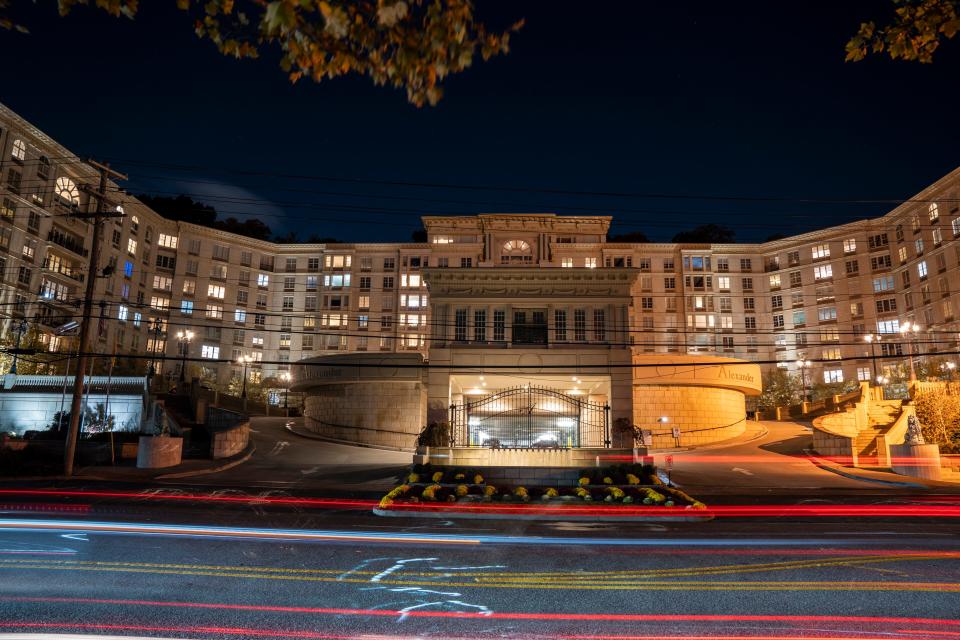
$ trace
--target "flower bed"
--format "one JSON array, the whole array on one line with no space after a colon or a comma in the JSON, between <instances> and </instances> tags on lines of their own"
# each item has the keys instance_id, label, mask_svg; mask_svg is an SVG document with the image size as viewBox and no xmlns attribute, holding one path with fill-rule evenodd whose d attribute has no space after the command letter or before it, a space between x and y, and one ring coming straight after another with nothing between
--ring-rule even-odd
<instances>
[{"instance_id":1,"label":"flower bed","mask_svg":"<svg viewBox=\"0 0 960 640\"><path fill-rule=\"evenodd\" d=\"M403 482L384 496L379 505L380 510L441 503L460 503L478 506L483 503L524 505L562 504L581 505L588 503L607 505L625 505L672 508L705 509L704 505L677 488L664 485L650 465L623 465L585 470L579 474L579 482L574 486L496 486L486 483L481 473L468 469L416 465Z\"/></svg>"}]
</instances>

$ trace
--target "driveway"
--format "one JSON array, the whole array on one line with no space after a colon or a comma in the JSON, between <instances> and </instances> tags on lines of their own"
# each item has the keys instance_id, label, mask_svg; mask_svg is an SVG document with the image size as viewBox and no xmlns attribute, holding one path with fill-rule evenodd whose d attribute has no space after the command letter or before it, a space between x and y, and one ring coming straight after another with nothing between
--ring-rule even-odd
<instances>
[{"instance_id":1,"label":"driveway","mask_svg":"<svg viewBox=\"0 0 960 640\"><path fill-rule=\"evenodd\" d=\"M345 445L306 438L290 432L284 427L289 420L298 423L303 418L253 417L251 421L251 439L257 449L249 461L223 472L189 479L189 484L204 484L239 487L268 487L305 490L378 491L387 490L395 485L395 480L412 461L412 454L408 453Z\"/></svg>"}]
</instances>

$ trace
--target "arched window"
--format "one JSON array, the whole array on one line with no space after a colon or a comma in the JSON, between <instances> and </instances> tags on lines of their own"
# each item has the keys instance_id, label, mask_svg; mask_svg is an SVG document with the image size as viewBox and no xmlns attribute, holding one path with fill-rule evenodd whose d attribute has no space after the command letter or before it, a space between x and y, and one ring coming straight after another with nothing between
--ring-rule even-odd
<instances>
[{"instance_id":1,"label":"arched window","mask_svg":"<svg viewBox=\"0 0 960 640\"><path fill-rule=\"evenodd\" d=\"M16 139L13 143L12 152L12 158L22 163L25 159L26 153L26 146L24 142L20 139Z\"/></svg>"},{"instance_id":2,"label":"arched window","mask_svg":"<svg viewBox=\"0 0 960 640\"><path fill-rule=\"evenodd\" d=\"M530 247L529 243L523 240L510 240L503 244L503 253L530 253Z\"/></svg>"},{"instance_id":3,"label":"arched window","mask_svg":"<svg viewBox=\"0 0 960 640\"><path fill-rule=\"evenodd\" d=\"M55 189L55 193L64 201L70 204L76 205L80 205L79 191L74 182L69 177L61 176L56 180Z\"/></svg>"},{"instance_id":4,"label":"arched window","mask_svg":"<svg viewBox=\"0 0 960 640\"><path fill-rule=\"evenodd\" d=\"M134 215L131 218L131 227L132 231L137 232L139 228L139 220L138 216ZM122 207L117 208L122 211Z\"/></svg>"},{"instance_id":5,"label":"arched window","mask_svg":"<svg viewBox=\"0 0 960 640\"><path fill-rule=\"evenodd\" d=\"M42 179L45 180L49 179L50 163L49 159L45 156L40 156L37 167L37 176Z\"/></svg>"},{"instance_id":6,"label":"arched window","mask_svg":"<svg viewBox=\"0 0 960 640\"><path fill-rule=\"evenodd\" d=\"M501 264L519 263L523 264L532 262L531 247L529 243L523 240L516 239L505 242L502 246Z\"/></svg>"}]
</instances>

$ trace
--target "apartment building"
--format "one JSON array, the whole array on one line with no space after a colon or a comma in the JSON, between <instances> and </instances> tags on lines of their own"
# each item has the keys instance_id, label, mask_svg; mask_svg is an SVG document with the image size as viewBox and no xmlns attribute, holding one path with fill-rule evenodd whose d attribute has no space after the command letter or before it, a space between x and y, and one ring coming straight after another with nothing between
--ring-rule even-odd
<instances>
[{"instance_id":1,"label":"apartment building","mask_svg":"<svg viewBox=\"0 0 960 640\"><path fill-rule=\"evenodd\" d=\"M875 352L879 368L902 363L911 350L921 356L956 351L960 343L956 314L960 297L960 168L883 216L760 244L705 245L607 242L611 217L540 214L493 214L470 216L425 216L426 243L276 244L164 218L111 182L108 195L119 216L104 223L94 305L94 350L104 354L158 356L161 373L177 377L183 352L223 383L240 375L239 357L252 358L251 376L271 376L304 358L333 353L415 351L429 359L431 344L470 344L493 349L531 343L568 348L624 347L637 356L661 354L712 354L797 370L797 361L809 361L809 379L829 382L872 379ZM65 353L74 348L70 340L54 330L80 315L92 235L92 225L72 214L93 210L98 172L18 115L0 104L0 317L5 335L25 321L40 328L49 351ZM564 307L521 308L510 301L524 290L509 287L509 273L529 274L534 270L552 270L570 279L570 291L586 270L631 273L630 305L580 306L569 298ZM437 309L431 303L431 273L477 273L494 268L504 281L502 300L481 306L469 304L469 277L455 290L443 279L450 302ZM919 333L907 337L899 331L908 322L920 325ZM189 343L176 336L188 330L194 335Z\"/></svg>"}]
</instances>

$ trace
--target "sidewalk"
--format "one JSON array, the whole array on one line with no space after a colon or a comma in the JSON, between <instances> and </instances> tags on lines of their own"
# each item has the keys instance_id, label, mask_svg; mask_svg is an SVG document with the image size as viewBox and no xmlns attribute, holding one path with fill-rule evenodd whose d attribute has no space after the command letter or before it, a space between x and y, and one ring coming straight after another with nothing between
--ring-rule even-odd
<instances>
[{"instance_id":1,"label":"sidewalk","mask_svg":"<svg viewBox=\"0 0 960 640\"><path fill-rule=\"evenodd\" d=\"M960 483L955 482L927 480L899 474L889 471L849 467L820 456L808 448L805 452L813 463L820 468L835 474L856 480L878 484L919 489L934 490L950 489L954 491L960 490Z\"/></svg>"},{"instance_id":2,"label":"sidewalk","mask_svg":"<svg viewBox=\"0 0 960 640\"><path fill-rule=\"evenodd\" d=\"M732 447L748 443L765 437L769 432L763 422L748 421L744 433L732 438L701 446L694 445L669 448L648 448L648 455L659 455L690 451L702 451Z\"/></svg>"},{"instance_id":3,"label":"sidewalk","mask_svg":"<svg viewBox=\"0 0 960 640\"><path fill-rule=\"evenodd\" d=\"M2 481L68 480L82 480L135 483L168 480L213 474L230 469L246 462L253 455L255 448L251 442L245 450L228 458L216 459L189 459L176 466L156 469L143 469L127 465L78 467L73 476L54 475L34 476L18 476L0 477Z\"/></svg>"}]
</instances>

